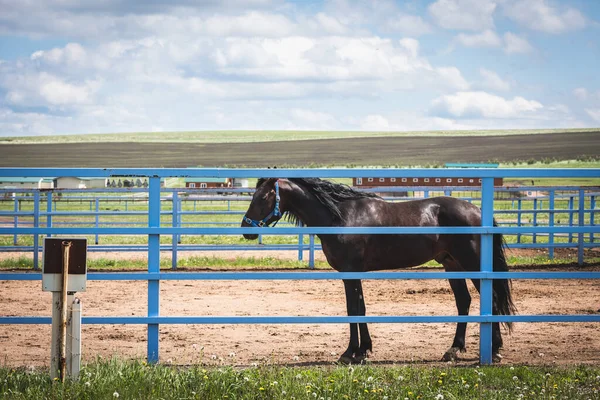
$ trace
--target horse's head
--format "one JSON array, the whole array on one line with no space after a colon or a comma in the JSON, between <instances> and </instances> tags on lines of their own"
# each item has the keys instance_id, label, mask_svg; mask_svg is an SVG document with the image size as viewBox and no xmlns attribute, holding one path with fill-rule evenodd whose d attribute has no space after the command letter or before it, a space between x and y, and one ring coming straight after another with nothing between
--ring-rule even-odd
<instances>
[{"instance_id":1,"label":"horse's head","mask_svg":"<svg viewBox=\"0 0 600 400\"><path fill-rule=\"evenodd\" d=\"M277 178L270 178L268 179L259 179L254 195L247 211L242 221L241 227L259 227L268 226L272 223L276 224L283 215L280 208L279 183ZM258 234L243 234L244 238L250 240L254 240L258 238Z\"/></svg>"}]
</instances>

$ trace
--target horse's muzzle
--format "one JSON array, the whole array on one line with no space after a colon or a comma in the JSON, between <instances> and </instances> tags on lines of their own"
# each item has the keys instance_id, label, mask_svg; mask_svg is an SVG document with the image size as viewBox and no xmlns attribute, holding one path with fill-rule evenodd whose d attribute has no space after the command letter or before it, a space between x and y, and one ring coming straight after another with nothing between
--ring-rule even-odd
<instances>
[{"instance_id":1,"label":"horse's muzzle","mask_svg":"<svg viewBox=\"0 0 600 400\"><path fill-rule=\"evenodd\" d=\"M258 239L258 235L256 234L243 234L243 237L247 240L254 240ZM243 222L242 220L241 227L244 228L248 228L252 226L244 220Z\"/></svg>"}]
</instances>

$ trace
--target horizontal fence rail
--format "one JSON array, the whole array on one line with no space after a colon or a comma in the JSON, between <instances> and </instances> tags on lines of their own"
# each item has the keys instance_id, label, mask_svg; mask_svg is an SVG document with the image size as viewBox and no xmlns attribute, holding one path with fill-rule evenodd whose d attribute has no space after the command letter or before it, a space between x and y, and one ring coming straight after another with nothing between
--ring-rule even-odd
<instances>
[{"instance_id":1,"label":"horizontal fence rail","mask_svg":"<svg viewBox=\"0 0 600 400\"><path fill-rule=\"evenodd\" d=\"M480 324L480 361L484 364L491 364L492 322L600 322L600 315L492 315L492 284L494 279L600 279L600 272L492 272L492 238L495 233L536 237L544 235L552 240L559 235L577 235L578 255L582 257L584 247L595 247L593 235L599 233L594 220L596 191L587 194L581 189L575 194L563 194L556 190L543 197L510 199L517 202L517 210L494 210L494 178L600 178L599 169L413 169L408 170L390 169L280 169L274 170L250 169L94 169L0 168L0 177L49 177L68 176L113 178L118 177L147 177L148 188L127 190L141 197L127 201L148 203L144 212L132 210L120 215L146 215L144 226L100 226L98 219L106 212L98 210L98 198L69 199L76 201L90 201L91 211L78 213L77 218L92 216L96 219L91 227L55 226L52 219L68 215L55 209L57 202L49 196L43 191L14 190L13 197L34 203L33 211L20 211L18 201L11 213L3 211L0 217L17 218L31 218L30 225L0 226L0 235L34 235L34 249L39 249L39 235L146 235L149 243L142 248L148 252L148 271L144 273L89 273L88 278L94 280L127 280L148 282L147 315L143 317L83 317L83 324L142 324L148 327L147 357L150 362L158 362L159 344L158 328L160 324L269 324L374 322L379 323L409 323L474 322ZM358 176L397 177L470 177L483 179L479 196L470 195L468 201L476 201L482 210L482 227L365 227L345 228L285 226L267 230L261 228L187 226L178 218L191 212L182 210L177 188L165 197L160 182L165 177L218 177L222 178L281 177L348 178ZM160 251L166 249L185 248L175 240L182 235L240 235L244 233L282 235L367 234L481 234L481 272L458 273L432 272L380 272L358 273L317 272L272 273L220 272L185 273L160 271ZM364 316L360 317L266 316L262 317L210 316L177 317L160 315L159 289L161 280L209 280L390 279L468 279L481 279L480 314L469 316ZM50 317L0 316L0 324L50 324ZM40 280L40 273L0 273L0 280ZM516 227L506 223L493 227L494 214L512 214L517 216ZM174 238L172 245L160 245L160 235L168 235ZM558 210L553 207L559 201L568 201L568 211ZM523 201L537 201L534 210L523 209ZM568 224L561 224L555 218L555 214L567 215ZM539 215L548 215L548 225L540 226ZM301 243L294 248L316 248L311 238L311 245ZM521 221L524 215L531 215L535 220L530 223ZM547 247L551 250L566 244L551 242ZM171 202L171 210L161 210L162 204ZM160 219L170 215L172 219L168 226ZM231 201L230 196L220 196L218 201ZM436 188L422 195L427 196L440 191ZM584 223L586 214L590 220L589 224ZM100 188L97 193L111 192ZM476 192L470 186L467 192ZM584 235L590 240L584 243Z\"/></svg>"},{"instance_id":2,"label":"horizontal fence rail","mask_svg":"<svg viewBox=\"0 0 600 400\"><path fill-rule=\"evenodd\" d=\"M82 226L107 227L126 227L147 226L147 219L148 189L134 188L90 189L0 189L0 217L12 218L12 228L34 226L34 221L38 220L38 227ZM578 220L584 220L584 225L594 226L596 215L596 198L600 193L598 188L590 187L583 188L568 186L526 186L522 187L494 187L495 202L502 206L494 211L499 226L567 226L572 227L578 225ZM231 209L231 203L247 203L252 197L241 194L253 192L250 188L163 188L161 190L161 205L170 209L160 211L161 217L171 217L173 227L237 226L244 211ZM161 244L161 251L170 251L172 255L172 270L177 268L178 251L267 250L296 250L301 261L306 250L309 254L308 267L314 267L314 252L322 249L319 243L313 244L315 238L310 234L310 244L303 241L303 233L298 233L298 244L264 244L259 238L259 245L248 244L216 245L182 243L181 234L176 234L173 245ZM597 237L590 231L586 236L576 235L573 230L566 233L542 232L515 233L516 241L506 244L510 248L547 248L552 260L555 248L591 248L597 246ZM359 190L381 193L388 201L403 201L440 195L449 195L473 202L481 201L480 187L465 186L461 187L402 186L398 187L364 187ZM88 251L96 252L117 251L147 251L148 246L143 244L100 244L100 234L95 232L95 242L88 246ZM12 246L2 246L0 251L27 252L39 253L41 246L19 244L15 230ZM58 204L64 205L89 203L89 211L58 210ZM208 203L218 208L223 206L214 202L227 202L227 209L196 209L197 203ZM189 216L212 216L208 221L183 220ZM136 203L143 203L143 210L134 211L127 209ZM142 217L134 221L113 220L125 216ZM34 255L34 269L38 269L39 257ZM388 193L402 193L401 197L384 196ZM554 220L551 216L562 216L562 220ZM14 207L6 207L7 202L14 202ZM229 221L214 220L226 216ZM115 206L116 202L120 209L106 210ZM278 226L289 226L285 221ZM583 258L578 258L579 265L583 263ZM104 209L100 209L100 204L106 205ZM561 204L567 208L561 208L556 205Z\"/></svg>"}]
</instances>

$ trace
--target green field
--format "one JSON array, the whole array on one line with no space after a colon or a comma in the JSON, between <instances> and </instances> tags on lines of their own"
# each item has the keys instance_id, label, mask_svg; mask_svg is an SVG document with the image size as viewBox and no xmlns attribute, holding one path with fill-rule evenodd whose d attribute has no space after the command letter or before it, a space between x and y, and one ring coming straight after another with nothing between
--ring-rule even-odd
<instances>
[{"instance_id":1,"label":"green field","mask_svg":"<svg viewBox=\"0 0 600 400\"><path fill-rule=\"evenodd\" d=\"M175 142L194 143L242 143L308 140L365 138L384 137L445 137L531 135L557 133L594 133L600 131L600 128L589 128L577 129L538 129L516 130L490 130L480 131L476 130L464 131L414 131L392 132L340 131L240 131L201 131L179 132L149 132L102 134L67 135L32 136L10 137L0 138L0 142L37 144L44 143L93 143L116 142L129 142L133 143L152 142L171 143Z\"/></svg>"},{"instance_id":2,"label":"green field","mask_svg":"<svg viewBox=\"0 0 600 400\"><path fill-rule=\"evenodd\" d=\"M138 361L125 362L114 360L104 361L100 360L83 368L79 381L52 382L45 371L0 368L0 393L4 398L17 399L195 399L203 400L222 399L313 399L317 400L372 399L386 400L397 399L417 400L422 399L598 399L600 395L600 368L592 366L562 368L552 367L487 367L467 368L400 366L352 366L281 367L264 365L240 369L225 366L219 367L204 367L201 361L193 367L154 366Z\"/></svg>"},{"instance_id":3,"label":"green field","mask_svg":"<svg viewBox=\"0 0 600 400\"><path fill-rule=\"evenodd\" d=\"M399 166L439 167L448 162L498 162L506 164L562 161L567 160L597 160L600 153L600 130L541 131L481 132L450 132L393 133L319 132L214 132L166 134L105 135L22 138L0 141L0 167L157 167L262 167L275 166L316 167Z\"/></svg>"}]
</instances>

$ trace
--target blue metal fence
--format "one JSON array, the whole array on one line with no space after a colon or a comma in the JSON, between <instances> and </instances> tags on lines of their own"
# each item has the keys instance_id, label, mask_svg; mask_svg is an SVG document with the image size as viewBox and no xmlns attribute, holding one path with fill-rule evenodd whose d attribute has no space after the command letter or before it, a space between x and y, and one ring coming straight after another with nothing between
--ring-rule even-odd
<instances>
[{"instance_id":1,"label":"blue metal fence","mask_svg":"<svg viewBox=\"0 0 600 400\"><path fill-rule=\"evenodd\" d=\"M481 204L482 208L482 227L370 227L348 228L308 227L286 227L270 230L269 234L297 235L334 234L437 234L444 233L481 235L481 272L459 273L389 272L347 273L312 272L296 273L194 273L160 272L160 235L239 235L245 233L264 234L263 228L183 227L160 227L161 195L160 182L163 177L315 177L338 178L373 174L373 170L350 169L287 169L269 170L247 169L88 169L0 168L0 177L19 177L74 176L97 177L136 176L149 178L148 199L148 223L146 227L68 227L40 226L36 216L32 227L0 228L0 235L75 235L148 235L148 273L89 273L88 278L94 280L148 280L148 305L146 317L84 317L83 324L142 324L148 326L147 355L149 362L158 362L159 346L158 328L160 324L246 324L341 323L370 322L378 323L413 322L474 322L480 324L480 363L488 364L492 363L492 344L491 335L493 322L600 322L600 315L526 315L508 316L492 315L492 279L600 279L600 272L492 272L492 238L494 233L513 234L572 234L581 237L598 233L596 225L583 226L583 217L576 226L523 226L517 227L493 226L494 177L575 178L600 178L600 169L547 170L543 169L446 169L442 170L420 169L401 170L393 169L377 169L377 177L461 177L467 175L482 178ZM465 279L481 279L480 314L469 316L405 316L317 317L305 316L227 317L184 317L160 315L159 289L161 280L215 280L332 279ZM50 317L24 317L0 317L0 324L50 324ZM21 273L0 273L0 280L40 280L40 274ZM579 213L585 212L584 202L580 202Z\"/></svg>"},{"instance_id":2,"label":"blue metal fence","mask_svg":"<svg viewBox=\"0 0 600 400\"><path fill-rule=\"evenodd\" d=\"M39 224L47 227L92 225L98 228L102 226L146 226L148 211L145 206L148 202L147 189L0 189L0 216L12 217L14 227ZM494 187L496 204L505 205L494 211L499 226L573 226L583 219L585 225L595 225L596 209L596 199L600 192L598 187L575 187L571 186L539 187ZM162 216L170 216L173 227L216 226L237 226L244 212L240 207L232 211L231 203L249 202L250 196L227 196L218 194L228 189L199 189L161 188ZM309 234L309 243L304 243L303 234L298 234L298 244L265 244L259 239L260 246L248 244L221 245L199 244L181 244L181 235L172 235L172 244L161 244L161 251L170 251L172 255L172 268L177 269L178 251L221 250L298 250L298 260L303 260L303 251L309 251L309 267L314 267L314 251L322 248L314 243L314 236ZM414 198L425 198L435 195L454 195L465 200L480 202L481 192L479 187L387 187L364 190L380 192L389 201L403 201ZM596 247L594 233L575 237L570 231L567 241L555 242L553 233L545 234L548 240L538 241L540 235L536 233L517 233L515 243L509 243L508 248L547 248L552 260L555 248L578 248L578 262L583 265L583 253L579 249ZM144 244L99 244L100 235L96 233L94 243L88 246L88 251L147 251L148 247ZM0 251L34 252L34 269L38 269L40 245L19 245L15 233L12 246L3 245ZM227 202L227 210L196 208L197 202ZM89 211L58 210L58 203L64 209L74 203L89 203ZM138 216L135 221L106 220L106 217ZM190 216L210 216L214 218L201 222L182 218ZM119 209L111 210L101 210L100 203L112 206L118 201ZM143 202L144 206L137 206L138 211L130 210L129 203ZM554 222L555 214L568 216L564 222ZM230 222L216 222L214 217L233 217ZM399 193L412 194L411 197L390 197L389 194ZM247 193L253 189L230 189L235 193ZM14 210L8 211L6 204L14 202ZM510 216L516 216L516 220L505 219ZM556 205L561 202L565 203L562 208ZM73 221L72 217L78 217L80 221Z\"/></svg>"}]
</instances>

